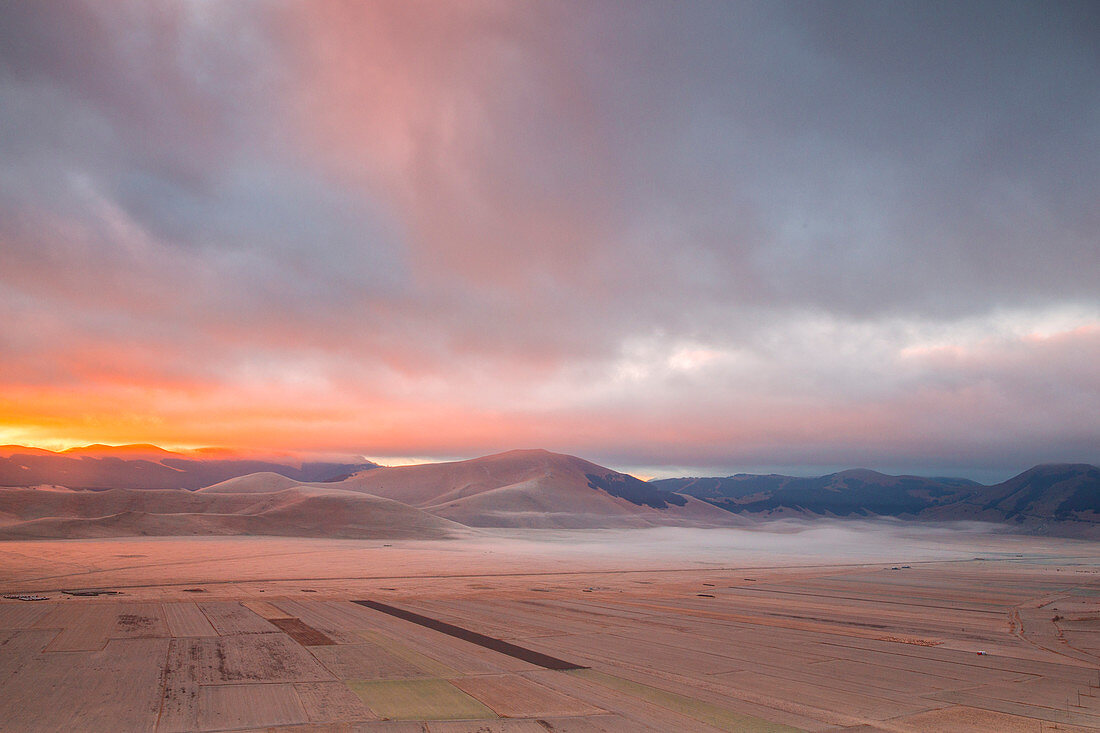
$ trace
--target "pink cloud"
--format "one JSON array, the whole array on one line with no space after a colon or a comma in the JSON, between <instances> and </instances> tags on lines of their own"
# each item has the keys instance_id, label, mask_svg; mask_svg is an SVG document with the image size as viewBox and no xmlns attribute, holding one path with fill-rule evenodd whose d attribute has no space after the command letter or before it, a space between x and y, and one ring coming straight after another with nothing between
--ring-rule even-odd
<instances>
[{"instance_id":1,"label":"pink cloud","mask_svg":"<svg viewBox=\"0 0 1100 733\"><path fill-rule=\"evenodd\" d=\"M93 3L67 14L25 3L2 8L21 44L0 44L0 145L9 162L0 173L0 429L69 440L458 455L529 445L648 463L959 461L1052 460L1063 454L1097 458L1096 320L1060 334L1006 337L989 314L1006 302L1030 313L1095 302L1094 247L1087 192L1066 189L1059 161L1091 180L1076 115L1043 116L1055 129L1038 169L1017 174L1014 143L993 183L970 163L992 153L923 126L926 109L940 110L950 122L986 120L973 139L1012 140L1011 122L989 121L989 84L931 107L925 93L944 85L941 77L882 80L883 69L849 62L858 48L836 48L811 17L791 24L787 9L693 8L675 12L511 2L332 2L281 5ZM1040 58L1034 75L1054 95L1064 69ZM962 323L978 335L940 343L927 334Z\"/></svg>"}]
</instances>

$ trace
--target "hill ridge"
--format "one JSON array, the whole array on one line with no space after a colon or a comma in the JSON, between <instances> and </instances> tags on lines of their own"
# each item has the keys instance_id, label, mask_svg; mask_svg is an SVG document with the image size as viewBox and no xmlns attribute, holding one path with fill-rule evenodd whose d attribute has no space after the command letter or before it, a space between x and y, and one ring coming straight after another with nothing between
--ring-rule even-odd
<instances>
[{"instance_id":1,"label":"hill ridge","mask_svg":"<svg viewBox=\"0 0 1100 733\"><path fill-rule=\"evenodd\" d=\"M372 464L305 463L293 466L239 458L191 460L165 450L161 460L125 457L130 450L147 450L143 444L110 447L122 456L83 455L7 446L0 450L0 484L54 488L0 489L0 537L24 523L23 532L33 532L28 522L51 519L59 534L67 517L98 531L141 530L131 515L226 514L217 508L234 507L228 514L276 518L287 526L263 525L266 532L357 532L338 514L386 501L410 514L473 527L536 527L551 528L638 527L675 524L731 526L761 518L791 516L894 517L910 520L945 521L972 520L998 523L1020 530L1100 536L1100 468L1088 463L1040 463L1001 483L987 486L966 479L887 474L868 468L847 469L816 477L740 474L722 477L693 477L645 481L576 456L536 448L516 449L458 461L387 467ZM198 524L214 531L252 531L259 520L225 520L216 528L210 519ZM294 512L321 512L327 519L303 526ZM168 531L175 525L163 519L149 519L149 531ZM191 519L178 526L190 533Z\"/></svg>"},{"instance_id":2,"label":"hill ridge","mask_svg":"<svg viewBox=\"0 0 1100 733\"><path fill-rule=\"evenodd\" d=\"M695 477L680 479L663 479L652 482L668 490L686 493L738 514L764 516L784 514L855 516L894 516L904 518L948 521L974 520L1000 523L1027 529L1054 522L1064 524L1059 531L1100 536L1100 467L1085 463L1040 463L999 484L985 485L963 479L898 476L857 469L815 477L739 474L723 477Z\"/></svg>"}]
</instances>

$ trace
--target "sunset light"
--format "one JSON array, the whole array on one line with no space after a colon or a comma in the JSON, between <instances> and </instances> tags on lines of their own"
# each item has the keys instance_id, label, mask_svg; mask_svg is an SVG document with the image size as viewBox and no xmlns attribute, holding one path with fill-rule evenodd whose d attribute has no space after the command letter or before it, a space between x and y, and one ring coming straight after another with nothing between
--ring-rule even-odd
<instances>
[{"instance_id":1,"label":"sunset light","mask_svg":"<svg viewBox=\"0 0 1100 733\"><path fill-rule=\"evenodd\" d=\"M861 41L841 40L818 10L783 8L659 10L659 23L618 4L441 3L428 12L405 3L178 3L58 6L15 3L4 10L3 95L5 167L0 177L0 428L10 441L43 446L129 443L459 457L532 444L592 455L619 465L692 465L700 470L800 463L1010 472L1036 460L1098 458L1098 381L1077 366L1100 361L1093 192L1098 172L1095 131L1080 110L1097 102L1097 89L1062 32L1074 24L1052 13L1025 47L1013 36L975 46L919 12L862 19ZM1003 314L1029 324L1059 312L1059 343L1003 342ZM871 38L921 26L937 51L898 45L884 64ZM1021 144L1021 115L1043 130L1040 154ZM954 344L969 356L950 360L935 343ZM1000 115L1008 88L1016 111Z\"/></svg>"},{"instance_id":2,"label":"sunset light","mask_svg":"<svg viewBox=\"0 0 1100 733\"><path fill-rule=\"evenodd\" d=\"M4 733L328 733L695 733L1100 731L1100 30L1100 2L1089 0L0 0L0 730Z\"/></svg>"}]
</instances>

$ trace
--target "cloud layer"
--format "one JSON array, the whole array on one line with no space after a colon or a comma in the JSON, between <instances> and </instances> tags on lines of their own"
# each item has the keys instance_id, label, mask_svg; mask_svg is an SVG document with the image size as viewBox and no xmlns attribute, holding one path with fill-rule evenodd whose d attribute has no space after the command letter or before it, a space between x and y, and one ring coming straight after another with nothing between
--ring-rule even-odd
<instances>
[{"instance_id":1,"label":"cloud layer","mask_svg":"<svg viewBox=\"0 0 1100 733\"><path fill-rule=\"evenodd\" d=\"M316 3L8 3L0 6L0 429L0 443L150 442L399 455L465 455L534 444L625 465L699 467L867 465L914 470L1011 471L1042 460L1100 460L1100 256L1100 82L1096 8L1089 4L722 4L325 2Z\"/></svg>"}]
</instances>

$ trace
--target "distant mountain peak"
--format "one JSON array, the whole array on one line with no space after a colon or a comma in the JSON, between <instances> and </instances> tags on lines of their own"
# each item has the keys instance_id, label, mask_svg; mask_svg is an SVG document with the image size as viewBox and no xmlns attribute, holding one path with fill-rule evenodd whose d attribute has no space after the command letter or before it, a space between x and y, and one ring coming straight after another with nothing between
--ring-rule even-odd
<instances>
[{"instance_id":1,"label":"distant mountain peak","mask_svg":"<svg viewBox=\"0 0 1100 733\"><path fill-rule=\"evenodd\" d=\"M830 475L841 478L853 478L865 480L878 480L896 477L871 469L863 468L854 468L850 469L846 469Z\"/></svg>"},{"instance_id":2,"label":"distant mountain peak","mask_svg":"<svg viewBox=\"0 0 1100 733\"><path fill-rule=\"evenodd\" d=\"M122 456L174 456L183 455L152 444L128 444L122 445L90 444L92 445L71 447L58 453L68 455L109 456L113 457Z\"/></svg>"},{"instance_id":3,"label":"distant mountain peak","mask_svg":"<svg viewBox=\"0 0 1100 733\"><path fill-rule=\"evenodd\" d=\"M562 456L567 454L556 453L547 449L539 448L523 448L521 449L513 449L498 453L482 457L485 458L490 458L502 456L512 456L516 457L533 456Z\"/></svg>"}]
</instances>

